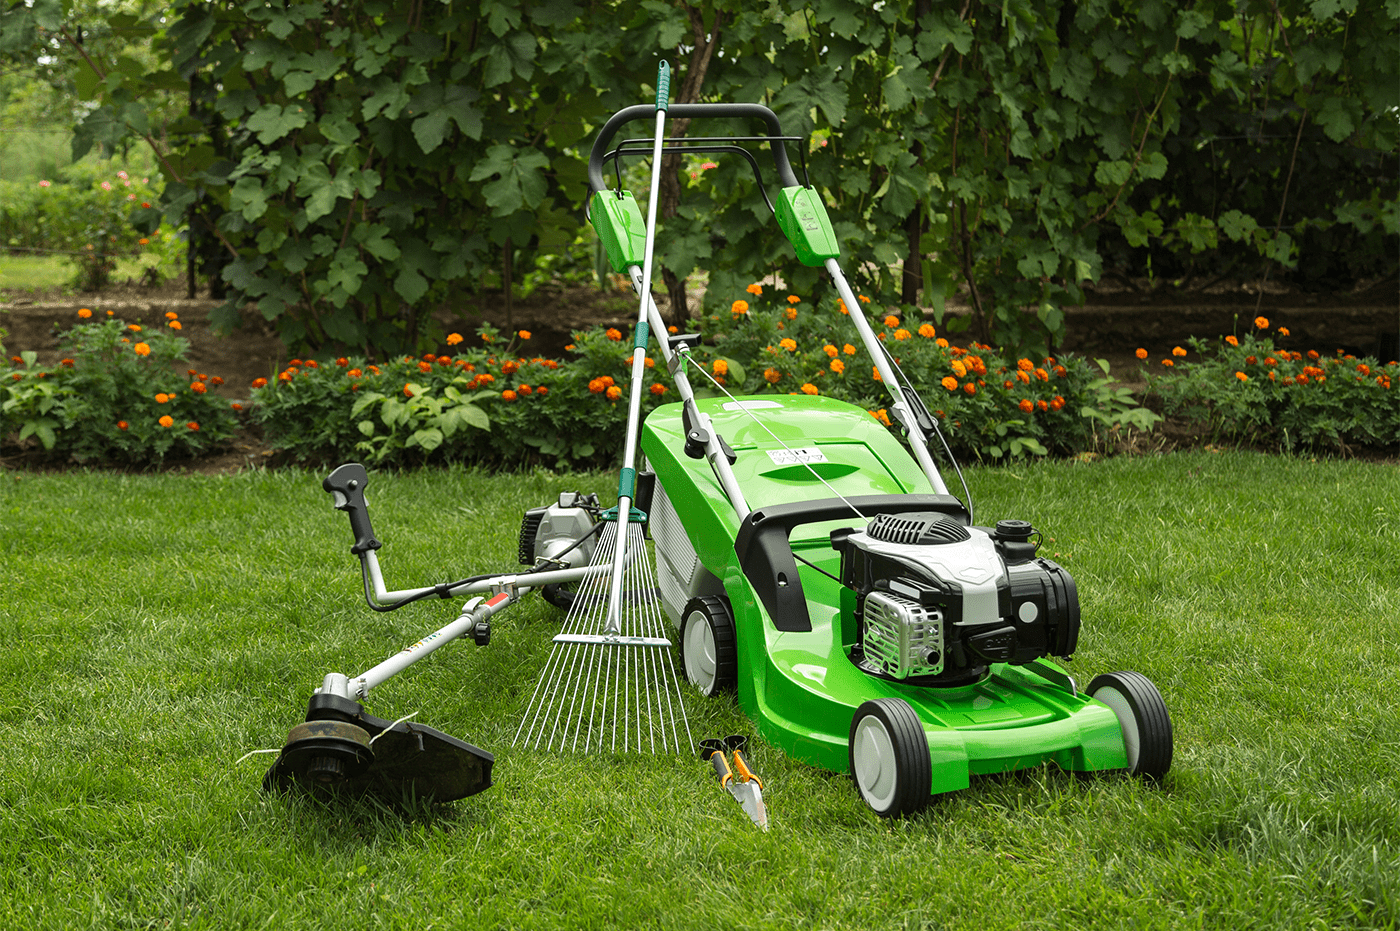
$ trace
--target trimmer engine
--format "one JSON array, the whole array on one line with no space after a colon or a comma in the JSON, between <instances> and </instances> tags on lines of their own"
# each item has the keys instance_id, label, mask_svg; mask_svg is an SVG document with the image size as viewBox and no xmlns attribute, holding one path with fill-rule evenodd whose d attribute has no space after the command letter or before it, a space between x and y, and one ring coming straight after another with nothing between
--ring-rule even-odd
<instances>
[{"instance_id":1,"label":"trimmer engine","mask_svg":"<svg viewBox=\"0 0 1400 931\"><path fill-rule=\"evenodd\" d=\"M957 684L979 676L990 662L1024 664L1045 656L1069 656L1076 647L1081 614L1074 580L1059 564L1036 557L1035 531L1027 521L1003 520L993 530L963 525L945 513L921 512L876 516L863 531L839 530L832 534L833 545L841 554L841 581L854 595L853 613L860 634L854 658L869 673L902 680L934 678L929 684Z\"/></svg>"}]
</instances>

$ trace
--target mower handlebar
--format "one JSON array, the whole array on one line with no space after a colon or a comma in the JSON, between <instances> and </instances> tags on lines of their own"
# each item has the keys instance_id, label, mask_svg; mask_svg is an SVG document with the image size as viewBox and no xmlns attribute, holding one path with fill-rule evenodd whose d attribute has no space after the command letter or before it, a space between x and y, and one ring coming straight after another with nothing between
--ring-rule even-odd
<instances>
[{"instance_id":1,"label":"mower handlebar","mask_svg":"<svg viewBox=\"0 0 1400 931\"><path fill-rule=\"evenodd\" d=\"M760 104L705 103L699 104L671 104L667 110L669 119L682 120L701 118L734 118L763 120L769 137L780 137L784 135L776 114L769 108ZM609 118L596 136L589 156L588 169L590 195L608 190L603 171L603 163L613 137L622 125L635 120L655 119L657 107L648 105L635 105L619 111ZM794 173L784 145L775 141L771 147L779 179L783 187L792 187L800 184Z\"/></svg>"}]
</instances>

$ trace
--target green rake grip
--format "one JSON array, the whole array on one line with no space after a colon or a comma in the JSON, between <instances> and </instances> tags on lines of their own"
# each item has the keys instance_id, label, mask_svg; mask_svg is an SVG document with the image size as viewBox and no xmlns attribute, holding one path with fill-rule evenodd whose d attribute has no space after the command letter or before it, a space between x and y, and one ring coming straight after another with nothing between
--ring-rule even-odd
<instances>
[{"instance_id":1,"label":"green rake grip","mask_svg":"<svg viewBox=\"0 0 1400 931\"><path fill-rule=\"evenodd\" d=\"M669 102L670 66L668 62L664 60L659 63L657 79L656 110L661 111L667 111Z\"/></svg>"}]
</instances>

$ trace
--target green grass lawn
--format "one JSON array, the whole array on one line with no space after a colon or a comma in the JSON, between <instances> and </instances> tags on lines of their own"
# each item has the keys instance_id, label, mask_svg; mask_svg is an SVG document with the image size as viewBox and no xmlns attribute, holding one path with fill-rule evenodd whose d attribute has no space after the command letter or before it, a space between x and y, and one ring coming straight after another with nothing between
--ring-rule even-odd
<instances>
[{"instance_id":1,"label":"green grass lawn","mask_svg":"<svg viewBox=\"0 0 1400 931\"><path fill-rule=\"evenodd\" d=\"M72 264L58 256L37 256L0 254L0 289L37 290L59 288L69 285L75 277L75 270Z\"/></svg>"},{"instance_id":2,"label":"green grass lawn","mask_svg":"<svg viewBox=\"0 0 1400 931\"><path fill-rule=\"evenodd\" d=\"M750 755L763 780L773 829L758 833L698 758L580 758L512 750L509 744L561 616L533 595L494 619L491 645L453 644L371 693L367 710L392 719L407 714L496 753L496 786L472 799L399 813L374 805L264 795L258 785L272 757L243 754L280 745L326 671L358 672L455 617L457 605L432 599L386 615L365 608L347 525L311 473L283 471L223 477L0 473L0 735L0 926L8 928L635 928L1377 928L1400 924L1400 474L1393 465L1206 453L971 470L980 524L1011 516L1032 520L1078 583L1086 623L1071 671L1083 685L1097 673L1133 667L1155 680L1174 715L1176 762L1160 789L1122 778L1077 779L1051 769L979 781L903 823L882 822L865 808L847 777L811 770L756 740ZM513 567L520 514L564 491L615 488L614 477L436 471L371 477L370 497L389 586L406 587ZM690 695L695 736L755 732L731 702Z\"/></svg>"}]
</instances>

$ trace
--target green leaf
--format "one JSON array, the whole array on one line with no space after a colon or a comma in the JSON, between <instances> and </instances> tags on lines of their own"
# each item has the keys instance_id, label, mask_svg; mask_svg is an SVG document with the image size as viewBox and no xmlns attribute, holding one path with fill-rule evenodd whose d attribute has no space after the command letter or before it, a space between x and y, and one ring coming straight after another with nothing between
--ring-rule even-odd
<instances>
[{"instance_id":1,"label":"green leaf","mask_svg":"<svg viewBox=\"0 0 1400 931\"><path fill-rule=\"evenodd\" d=\"M247 121L247 129L257 134L259 142L267 146L307 124L308 116L302 108L290 104L284 108L276 104L268 104L257 110Z\"/></svg>"}]
</instances>

